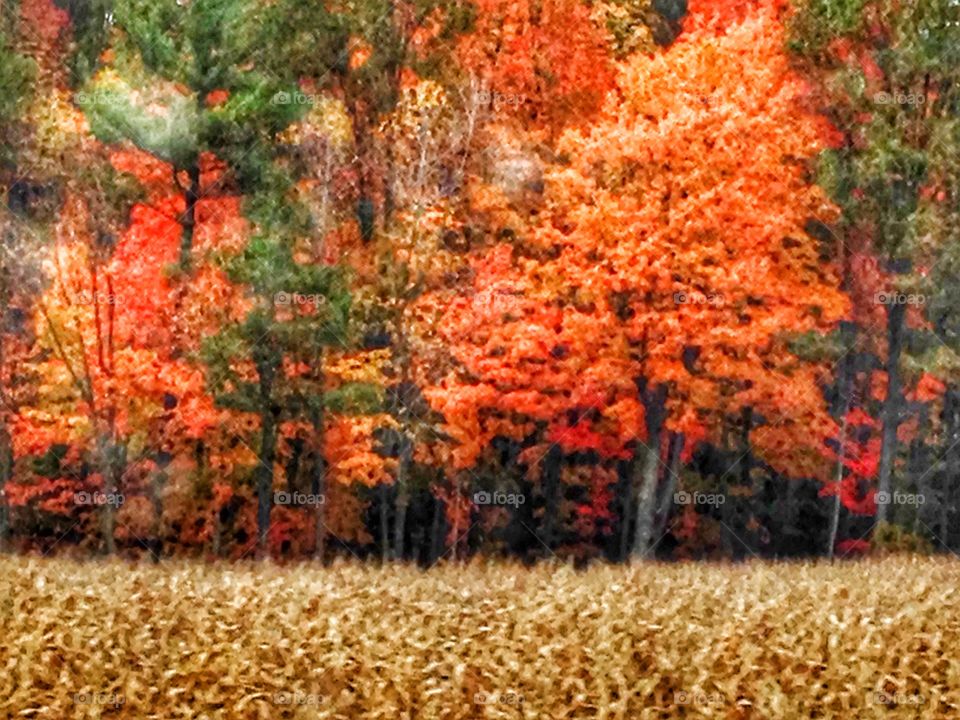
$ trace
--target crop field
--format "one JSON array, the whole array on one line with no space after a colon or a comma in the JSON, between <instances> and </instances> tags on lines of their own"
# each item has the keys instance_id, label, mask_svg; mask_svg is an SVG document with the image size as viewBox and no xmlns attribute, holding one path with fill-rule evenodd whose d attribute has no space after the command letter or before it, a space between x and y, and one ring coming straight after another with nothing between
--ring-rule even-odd
<instances>
[{"instance_id":1,"label":"crop field","mask_svg":"<svg viewBox=\"0 0 960 720\"><path fill-rule=\"evenodd\" d=\"M525 567L510 564L444 565L425 572L412 567L243 565L84 563L62 560L18 558L0 562L0 718L69 718L545 718L943 718L960 716L960 561L904 558L830 564L790 564L598 566L579 571L566 566Z\"/></svg>"}]
</instances>

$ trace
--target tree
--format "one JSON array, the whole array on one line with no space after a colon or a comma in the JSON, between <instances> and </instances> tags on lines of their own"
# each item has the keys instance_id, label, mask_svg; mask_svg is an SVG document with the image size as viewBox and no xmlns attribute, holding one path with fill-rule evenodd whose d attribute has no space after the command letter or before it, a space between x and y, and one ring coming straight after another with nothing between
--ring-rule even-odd
<instances>
[{"instance_id":1,"label":"tree","mask_svg":"<svg viewBox=\"0 0 960 720\"><path fill-rule=\"evenodd\" d=\"M29 407L23 407L18 443L23 454L44 450L36 440L45 437L76 444L81 453L86 453L107 493L116 496L125 468L130 428L125 424L138 400L117 382L116 371L125 376L127 352L113 353L132 323L117 320L112 271L112 256L118 234L127 223L129 210L139 193L114 170L104 149L88 133L84 121L68 102L61 38L67 18L60 12L33 2L24 8L24 21L30 23L31 54L37 68L35 100L28 113L35 130L26 146L31 165L46 174L49 216L39 218L53 226L53 217L59 213L46 263L50 285L34 307L34 333L37 346L29 367L41 380ZM105 503L101 513L104 547L112 553L114 504ZM21 228L35 234L37 230L21 224Z\"/></svg>"},{"instance_id":2,"label":"tree","mask_svg":"<svg viewBox=\"0 0 960 720\"><path fill-rule=\"evenodd\" d=\"M907 5L889 2L845 2L836 7L816 0L801 3L792 21L792 47L816 86L818 103L844 132L842 144L829 157L825 185L843 211L844 228L868 238L870 252L880 260L882 280L868 301L881 307L885 329L880 343L886 380L881 416L882 437L876 492L890 494L897 483L898 431L907 418L907 393L924 369L952 376L956 365L956 346L948 330L953 282L943 282L941 273L949 268L957 219L950 207L957 167L953 147L955 92L955 64L958 11L949 1ZM924 323L914 298L926 299L934 310L932 327ZM892 521L890 505L881 504L876 517L880 523ZM860 331L870 335L871 326Z\"/></svg>"},{"instance_id":3,"label":"tree","mask_svg":"<svg viewBox=\"0 0 960 720\"><path fill-rule=\"evenodd\" d=\"M30 59L16 52L12 46L14 24L11 7L0 14L0 125L4 128L0 137L0 186L3 205L0 209L0 335L0 552L7 549L10 525L6 486L13 478L14 466L13 440L11 430L31 385L24 366L28 356L30 339L26 322L31 296L38 288L37 242L34 235L17 227L17 215L30 211L29 187L18 171L17 148L25 128L21 116L35 67Z\"/></svg>"},{"instance_id":4,"label":"tree","mask_svg":"<svg viewBox=\"0 0 960 720\"><path fill-rule=\"evenodd\" d=\"M629 353L615 315L590 306L556 302L543 285L548 276L534 259L516 258L510 246L503 244L477 253L471 268L471 284L446 300L436 327L452 358L451 369L426 388L426 397L445 420L440 429L452 440L440 460L455 473L463 474L477 465L496 438L507 438L526 445L519 462L528 466L531 475L543 479L543 542L550 546L557 542L561 496L559 459L551 446L568 455L593 453L602 458L624 458L628 442L643 431L643 409L637 401L627 359Z\"/></svg>"},{"instance_id":5,"label":"tree","mask_svg":"<svg viewBox=\"0 0 960 720\"><path fill-rule=\"evenodd\" d=\"M800 362L789 349L791 336L831 329L847 309L830 266L819 262L816 242L805 230L811 218L831 218L833 211L821 193L807 182L805 162L822 147L822 124L798 104L801 86L782 51L783 32L774 4L765 4L730 24L700 23L701 14L693 7L686 26L693 28L660 56L634 58L626 64L601 119L588 129L569 131L559 146L570 165L553 168L547 175L547 208L535 245L551 262L541 271L544 278L555 278L554 295L567 303L595 307L616 318L629 353L626 357L646 417L646 442L635 444L639 468L633 491L637 510L634 555L645 556L651 541L663 428L684 432L676 421L699 415L713 442L725 442L727 421L751 410L743 439L749 439L757 418L763 422L744 451L768 457L775 467L809 470L823 462L823 442L835 429L817 389L818 369ZM809 453L786 454L793 440L806 432Z\"/></svg>"},{"instance_id":6,"label":"tree","mask_svg":"<svg viewBox=\"0 0 960 720\"><path fill-rule=\"evenodd\" d=\"M206 151L229 160L232 173L254 172L257 161L250 147L239 149L257 130L249 125L269 111L281 128L303 111L303 104L290 101L297 77L291 74L291 62L302 73L314 67L313 75L327 74L334 67L346 41L335 17L321 6L308 8L292 3L276 4L267 11L242 0L202 0L185 4L170 0L160 3L123 0L113 3L108 16L115 39L104 61L76 97L91 121L94 132L106 143L126 141L171 165L171 181L183 195L180 266L190 268L198 200L219 188L201 186L201 157ZM80 51L96 40L81 36ZM99 23L90 22L90 32L101 33ZM269 45L274 51L259 56L260 48ZM304 50L309 41L309 58Z\"/></svg>"},{"instance_id":7,"label":"tree","mask_svg":"<svg viewBox=\"0 0 960 720\"><path fill-rule=\"evenodd\" d=\"M274 226L266 224L259 233L255 233L243 253L229 260L226 267L232 281L250 287L252 307L241 322L226 326L215 336L204 343L203 358L210 370L211 388L219 405L239 412L256 414L259 422L258 462L254 472L258 509L257 515L258 543L261 552L265 550L269 528L279 425L286 420L308 417L319 434L323 428L322 411L325 405L322 376L316 370L322 367L324 347L341 347L345 341L350 298L338 269L333 267L302 265L294 259L290 236L285 236ZM323 468L318 454L318 481L322 480ZM301 363L314 370L299 371Z\"/></svg>"},{"instance_id":8,"label":"tree","mask_svg":"<svg viewBox=\"0 0 960 720\"><path fill-rule=\"evenodd\" d=\"M459 39L457 52L464 70L477 79L477 89L487 106L504 122L521 122L527 131L543 128L548 134L557 133L565 124L581 122L601 107L606 92L612 87L613 73L609 47L588 6L578 0L549 0L543 3L480 0L477 4L475 27Z\"/></svg>"}]
</instances>

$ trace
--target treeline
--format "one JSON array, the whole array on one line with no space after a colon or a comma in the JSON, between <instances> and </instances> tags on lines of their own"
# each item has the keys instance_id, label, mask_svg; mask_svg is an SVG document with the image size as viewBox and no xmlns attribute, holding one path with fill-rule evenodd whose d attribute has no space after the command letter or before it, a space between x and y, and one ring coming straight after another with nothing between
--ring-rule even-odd
<instances>
[{"instance_id":1,"label":"treeline","mask_svg":"<svg viewBox=\"0 0 960 720\"><path fill-rule=\"evenodd\" d=\"M960 12L950 0L712 1L367 0L348 5L242 0L20 0L5 7L0 27L0 544L21 551L296 557L346 555L433 563L478 554L589 559L844 556L882 549L953 550L960 544L960 454L958 177Z\"/></svg>"}]
</instances>

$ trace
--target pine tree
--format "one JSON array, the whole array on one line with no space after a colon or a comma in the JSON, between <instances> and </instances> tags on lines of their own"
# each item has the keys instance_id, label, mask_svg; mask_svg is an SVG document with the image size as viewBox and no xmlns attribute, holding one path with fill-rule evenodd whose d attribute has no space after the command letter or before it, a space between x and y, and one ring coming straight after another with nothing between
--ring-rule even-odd
<instances>
[{"instance_id":1,"label":"pine tree","mask_svg":"<svg viewBox=\"0 0 960 720\"><path fill-rule=\"evenodd\" d=\"M32 62L11 47L14 5L5 5L0 11L0 129L0 197L4 201L0 211L0 551L6 550L9 534L9 511L5 486L13 478L14 462L11 427L20 405L25 388L29 383L22 366L29 340L25 333L28 302L31 290L35 291L38 272L31 234L19 233L14 222L14 214L28 210L28 192L18 173L17 136L23 124L20 116L35 68Z\"/></svg>"},{"instance_id":2,"label":"pine tree","mask_svg":"<svg viewBox=\"0 0 960 720\"><path fill-rule=\"evenodd\" d=\"M198 200L223 188L201 186L201 155L209 152L231 164L231 175L241 184L257 174L262 159L253 140L265 125L278 132L307 109L297 89L298 73L329 76L343 55L346 39L337 18L321 6L280 2L267 7L243 0L198 0L194 2L119 0L110 7L111 32L115 40L77 96L98 137L107 142L128 142L172 165L171 179L184 196L180 262L183 269L190 268ZM80 35L77 53L101 43L89 35ZM95 34L101 32L100 23L90 21L84 28ZM76 64L87 67L93 60L87 57Z\"/></svg>"}]
</instances>

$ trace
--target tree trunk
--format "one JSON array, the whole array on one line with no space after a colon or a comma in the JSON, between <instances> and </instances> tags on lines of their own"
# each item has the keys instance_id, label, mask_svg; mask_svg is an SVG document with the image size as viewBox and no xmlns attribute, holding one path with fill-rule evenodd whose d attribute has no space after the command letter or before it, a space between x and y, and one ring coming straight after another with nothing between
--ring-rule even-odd
<instances>
[{"instance_id":1,"label":"tree trunk","mask_svg":"<svg viewBox=\"0 0 960 720\"><path fill-rule=\"evenodd\" d=\"M944 395L943 416L946 450L945 455L942 459L941 479L939 499L939 514L938 533L940 541L950 550L950 510L955 479L960 472L960 454L957 450L956 444L960 439L960 395L952 385L948 385L947 389Z\"/></svg>"},{"instance_id":2,"label":"tree trunk","mask_svg":"<svg viewBox=\"0 0 960 720\"><path fill-rule=\"evenodd\" d=\"M919 525L922 520L921 516L925 506L926 498L930 496L928 479L929 475L927 471L930 466L930 459L927 452L928 444L924 441L929 435L930 430L928 426L929 416L929 407L923 403L918 410L917 433L910 446L907 478L910 486L916 495L925 499L913 505L912 532L916 534L919 530Z\"/></svg>"},{"instance_id":3,"label":"tree trunk","mask_svg":"<svg viewBox=\"0 0 960 720\"><path fill-rule=\"evenodd\" d=\"M363 242L370 242L373 238L375 223L375 209L372 197L373 182L371 177L371 168L370 153L368 147L371 134L368 130L368 112L365 104L359 97L355 97L349 105L351 109L355 154L355 159L358 163L357 172L357 203L356 210L357 222Z\"/></svg>"},{"instance_id":4,"label":"tree trunk","mask_svg":"<svg viewBox=\"0 0 960 720\"><path fill-rule=\"evenodd\" d=\"M662 535L665 531L677 486L680 469L680 459L685 442L685 437L683 433L675 433L671 432L669 441L667 465L664 471L663 487L657 509L657 534Z\"/></svg>"},{"instance_id":5,"label":"tree trunk","mask_svg":"<svg viewBox=\"0 0 960 720\"><path fill-rule=\"evenodd\" d=\"M326 534L326 497L327 481L326 474L327 470L324 452L324 410L320 408L314 410L311 414L313 429L314 454L311 483L311 492L314 496L314 515L315 537L314 555L315 559L322 562L325 556ZM318 362L321 368L323 360L322 355Z\"/></svg>"},{"instance_id":6,"label":"tree trunk","mask_svg":"<svg viewBox=\"0 0 960 720\"><path fill-rule=\"evenodd\" d=\"M845 444L847 429L847 418L845 412L841 420L840 443L835 471L834 481L837 486L832 504L827 549L827 556L831 561L834 557L839 525L840 513L842 505L841 501L840 484L844 478Z\"/></svg>"},{"instance_id":7,"label":"tree trunk","mask_svg":"<svg viewBox=\"0 0 960 720\"><path fill-rule=\"evenodd\" d=\"M188 186L184 189L185 208L184 217L182 225L180 263L182 270L189 272L192 262L192 248L196 224L196 207L201 195L201 174L199 162L199 152L197 152L186 169L188 177ZM201 114L206 111L208 98L212 88L200 87L196 96L196 103L197 111Z\"/></svg>"},{"instance_id":8,"label":"tree trunk","mask_svg":"<svg viewBox=\"0 0 960 720\"><path fill-rule=\"evenodd\" d=\"M270 527L274 473L274 464L276 452L277 434L276 422L272 410L268 407L261 412L261 437L259 459L256 475L256 484L258 501L257 520L258 533L257 544L257 556L262 559L268 555L268 535Z\"/></svg>"},{"instance_id":9,"label":"tree trunk","mask_svg":"<svg viewBox=\"0 0 960 720\"><path fill-rule=\"evenodd\" d=\"M723 507L729 507L735 511L735 517L728 517L726 530L730 537L730 548L733 558L738 561L743 559L746 551L755 554L756 550L753 534L747 530L747 522L751 509L742 494L738 493L732 498L727 494ZM748 487L752 498L752 481L751 472L753 465L752 447L750 437L753 421L753 407L746 406L741 409L740 434L739 444L736 451L736 473L734 482L743 490Z\"/></svg>"},{"instance_id":10,"label":"tree trunk","mask_svg":"<svg viewBox=\"0 0 960 720\"><path fill-rule=\"evenodd\" d=\"M733 558L735 551L735 543L731 528L735 511L733 499L729 491L731 484L731 477L736 474L730 471L736 470L736 461L727 466L728 460L738 458L736 451L731 448L731 423L725 413L722 419L721 440L721 446L724 469L717 477L720 490L726 501L719 506L718 511L721 523L720 534L724 557Z\"/></svg>"},{"instance_id":11,"label":"tree trunk","mask_svg":"<svg viewBox=\"0 0 960 720\"><path fill-rule=\"evenodd\" d=\"M222 551L222 522L221 517L222 511L219 510L214 513L214 524L212 542L212 551L215 558L220 558Z\"/></svg>"},{"instance_id":12,"label":"tree trunk","mask_svg":"<svg viewBox=\"0 0 960 720\"><path fill-rule=\"evenodd\" d=\"M389 488L385 483L381 483L378 488L379 500L379 514L381 557L381 562L386 563L390 557L389 512Z\"/></svg>"},{"instance_id":13,"label":"tree trunk","mask_svg":"<svg viewBox=\"0 0 960 720\"><path fill-rule=\"evenodd\" d=\"M637 479L636 522L632 555L635 559L647 558L649 552L649 547L653 531L660 461L660 441L663 422L665 418L665 405L667 390L666 385L660 385L652 390L646 387L641 390L641 397L644 404L647 428L647 442L638 446L643 449L639 475Z\"/></svg>"},{"instance_id":14,"label":"tree trunk","mask_svg":"<svg viewBox=\"0 0 960 720\"><path fill-rule=\"evenodd\" d=\"M167 480L167 475L164 469L158 469L152 476L151 481L150 492L153 509L153 523L151 556L155 562L159 562L161 556L163 551L163 503L162 492Z\"/></svg>"},{"instance_id":15,"label":"tree trunk","mask_svg":"<svg viewBox=\"0 0 960 720\"><path fill-rule=\"evenodd\" d=\"M101 509L101 527L104 543L105 552L110 556L116 553L115 536L115 519L117 503L119 499L119 490L125 464L126 448L121 444L115 442L112 437L106 436L101 441L104 476L105 481Z\"/></svg>"},{"instance_id":16,"label":"tree trunk","mask_svg":"<svg viewBox=\"0 0 960 720\"><path fill-rule=\"evenodd\" d=\"M410 500L408 477L411 461L412 445L410 448L404 447L401 450L398 464L396 488L393 554L394 560L402 560L405 552L405 543L406 521Z\"/></svg>"},{"instance_id":17,"label":"tree trunk","mask_svg":"<svg viewBox=\"0 0 960 720\"><path fill-rule=\"evenodd\" d=\"M456 562L458 558L458 550L460 529L459 525L460 513L455 510L452 530L453 538L453 543L451 555L452 560ZM454 491L453 496L454 502L459 503L461 487L461 473L457 472L454 477Z\"/></svg>"},{"instance_id":18,"label":"tree trunk","mask_svg":"<svg viewBox=\"0 0 960 720\"><path fill-rule=\"evenodd\" d=\"M618 468L621 475L618 485L620 492L620 529L619 560L625 562L629 559L631 548L630 526L635 499L634 491L634 475L637 463L636 454Z\"/></svg>"},{"instance_id":19,"label":"tree trunk","mask_svg":"<svg viewBox=\"0 0 960 720\"><path fill-rule=\"evenodd\" d=\"M213 514L212 520L213 524L211 543L211 552L215 558L220 558L222 550L222 540L224 508L218 508ZM193 448L193 453L195 468L195 473L197 480L202 480L206 477L207 471L207 449L202 439L198 439Z\"/></svg>"},{"instance_id":20,"label":"tree trunk","mask_svg":"<svg viewBox=\"0 0 960 720\"><path fill-rule=\"evenodd\" d=\"M543 461L544 492L545 502L543 533L543 543L552 550L556 546L558 538L558 520L560 500L562 451L559 446L555 444L550 447Z\"/></svg>"},{"instance_id":21,"label":"tree trunk","mask_svg":"<svg viewBox=\"0 0 960 720\"><path fill-rule=\"evenodd\" d=\"M196 223L196 206L200 196L200 176L199 159L195 159L186 170L189 178L189 184L184 192L185 208L182 224L180 256L180 264L182 269L186 271L190 270L192 259L192 248Z\"/></svg>"},{"instance_id":22,"label":"tree trunk","mask_svg":"<svg viewBox=\"0 0 960 720\"><path fill-rule=\"evenodd\" d=\"M13 477L13 463L12 440L9 433L4 425L0 425L0 553L7 553L10 549L10 519L9 506L6 493L6 485Z\"/></svg>"},{"instance_id":23,"label":"tree trunk","mask_svg":"<svg viewBox=\"0 0 960 720\"><path fill-rule=\"evenodd\" d=\"M289 459L284 470L286 481L287 492L291 495L298 491L298 479L300 472L300 464L304 449L304 441L300 438L294 438L288 442L291 450Z\"/></svg>"},{"instance_id":24,"label":"tree trunk","mask_svg":"<svg viewBox=\"0 0 960 720\"><path fill-rule=\"evenodd\" d=\"M740 485L751 488L753 484L751 474L753 463L752 447L750 439L750 434L752 430L753 416L753 410L751 406L747 406L742 409L741 423L740 472Z\"/></svg>"},{"instance_id":25,"label":"tree trunk","mask_svg":"<svg viewBox=\"0 0 960 720\"><path fill-rule=\"evenodd\" d=\"M326 463L321 450L322 446L319 442L314 457L313 472L311 484L311 492L315 499L314 510L315 539L314 556L316 560L323 561L325 553L326 531L325 515L326 503Z\"/></svg>"},{"instance_id":26,"label":"tree trunk","mask_svg":"<svg viewBox=\"0 0 960 720\"><path fill-rule=\"evenodd\" d=\"M441 557L443 550L444 520L444 502L435 496L433 496L434 508L430 534L430 545L428 551L428 564L433 565Z\"/></svg>"},{"instance_id":27,"label":"tree trunk","mask_svg":"<svg viewBox=\"0 0 960 720\"><path fill-rule=\"evenodd\" d=\"M843 353L837 387L837 394L832 404L832 413L835 419L840 420L840 431L837 463L833 480L838 488L832 504L827 550L827 558L833 559L839 526L840 514L842 506L839 486L844 476L845 448L847 432L847 416L851 408L852 401L854 360L852 354L855 346L857 329L854 323L845 321L840 324L841 349Z\"/></svg>"},{"instance_id":28,"label":"tree trunk","mask_svg":"<svg viewBox=\"0 0 960 720\"><path fill-rule=\"evenodd\" d=\"M775 558L779 559L780 557L793 552L793 536L796 526L797 514L797 497L799 482L789 478L784 478L778 475L776 480L785 487L785 499L780 513L774 516L779 518L779 533L780 537L776 545Z\"/></svg>"},{"instance_id":29,"label":"tree trunk","mask_svg":"<svg viewBox=\"0 0 960 720\"><path fill-rule=\"evenodd\" d=\"M311 481L311 492L314 502L314 529L315 533L314 558L320 562L324 562L327 528L325 520L326 516L327 466L324 452L325 428L325 405L321 403L312 407L310 413L310 418L313 430L313 461ZM315 358L315 367L319 370L318 383L323 387L325 376L323 371L325 359L322 349Z\"/></svg>"},{"instance_id":30,"label":"tree trunk","mask_svg":"<svg viewBox=\"0 0 960 720\"><path fill-rule=\"evenodd\" d=\"M887 306L888 328L887 391L882 410L883 416L883 426L878 478L878 493L886 493L888 499L891 494L893 467L897 451L897 430L899 425L901 402L900 374L899 367L903 346L903 330L906 307L904 303L893 303ZM877 523L889 522L890 502L877 505Z\"/></svg>"}]
</instances>

